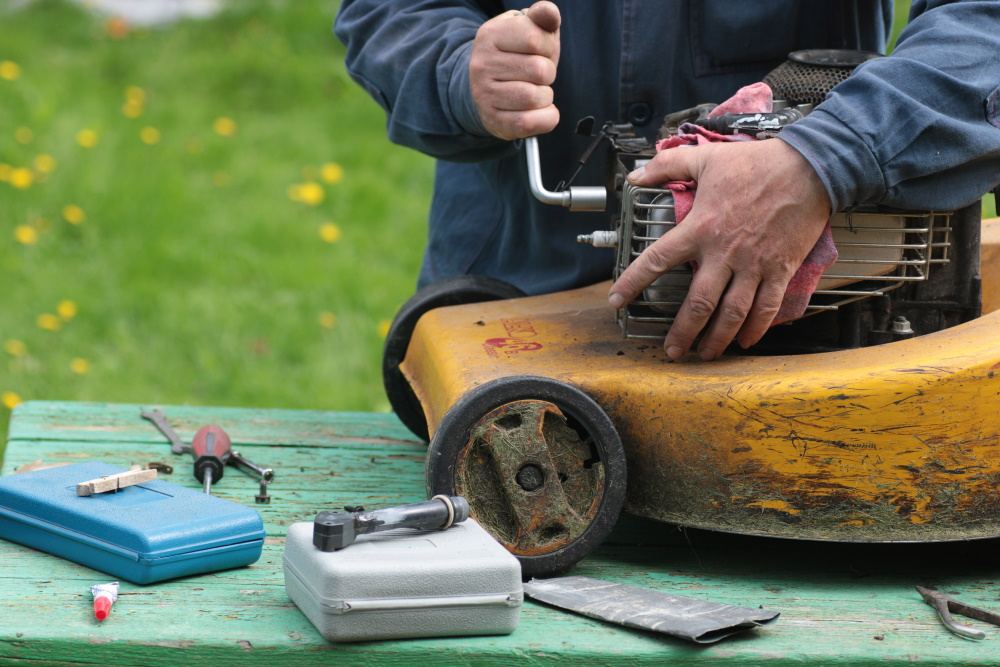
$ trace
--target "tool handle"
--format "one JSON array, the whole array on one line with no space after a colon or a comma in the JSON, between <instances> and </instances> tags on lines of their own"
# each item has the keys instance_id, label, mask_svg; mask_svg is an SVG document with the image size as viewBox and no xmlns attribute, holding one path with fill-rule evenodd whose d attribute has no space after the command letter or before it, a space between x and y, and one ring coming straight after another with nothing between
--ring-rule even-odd
<instances>
[{"instance_id":1,"label":"tool handle","mask_svg":"<svg viewBox=\"0 0 1000 667\"><path fill-rule=\"evenodd\" d=\"M973 640L982 640L986 638L986 632L955 620L951 614L952 611L965 615L963 611L959 611L955 606L966 606L949 599L945 598L936 600L933 605L940 619L946 628L955 634Z\"/></svg>"},{"instance_id":2,"label":"tool handle","mask_svg":"<svg viewBox=\"0 0 1000 667\"><path fill-rule=\"evenodd\" d=\"M945 627L955 634L971 640L982 640L986 638L985 632L971 626L957 622L953 617L952 613L958 614L1000 626L1000 614L968 605L934 589L917 586L916 590L920 593L926 603L934 608Z\"/></svg>"},{"instance_id":3,"label":"tool handle","mask_svg":"<svg viewBox=\"0 0 1000 667\"><path fill-rule=\"evenodd\" d=\"M198 481L204 482L206 470L211 470L210 482L221 480L224 474L225 461L231 452L231 442L229 436L220 426L210 425L201 428L195 435L191 445L192 453L195 458L194 473Z\"/></svg>"},{"instance_id":4,"label":"tool handle","mask_svg":"<svg viewBox=\"0 0 1000 667\"><path fill-rule=\"evenodd\" d=\"M161 410L154 410L150 411L141 411L140 415L154 424L167 438L171 444L172 453L179 454L190 451L190 446L184 444L177 434L166 419L166 415Z\"/></svg>"},{"instance_id":5,"label":"tool handle","mask_svg":"<svg viewBox=\"0 0 1000 667\"><path fill-rule=\"evenodd\" d=\"M469 508L467 500L459 496L437 496L432 499L424 502L359 513L356 520L359 534L388 530L400 527L407 527L428 530L446 528L454 523L463 521L468 518Z\"/></svg>"},{"instance_id":6,"label":"tool handle","mask_svg":"<svg viewBox=\"0 0 1000 667\"><path fill-rule=\"evenodd\" d=\"M405 527L428 530L448 528L454 523L466 520L469 515L469 505L465 498L458 496L436 496L429 501L379 510L348 513L336 511L322 511L317 514L314 523L313 544L322 551L327 552L341 549L353 543L358 535Z\"/></svg>"},{"instance_id":7,"label":"tool handle","mask_svg":"<svg viewBox=\"0 0 1000 667\"><path fill-rule=\"evenodd\" d=\"M274 476L273 470L268 467L261 466L248 459L236 450L232 450L230 456L226 462L240 470L256 477L265 483L269 483L273 480Z\"/></svg>"}]
</instances>

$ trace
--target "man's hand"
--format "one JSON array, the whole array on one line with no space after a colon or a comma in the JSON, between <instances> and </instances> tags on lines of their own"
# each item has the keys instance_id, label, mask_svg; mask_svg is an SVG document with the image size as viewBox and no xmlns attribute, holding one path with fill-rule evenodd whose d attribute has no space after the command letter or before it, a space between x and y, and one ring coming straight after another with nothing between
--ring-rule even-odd
<instances>
[{"instance_id":1,"label":"man's hand","mask_svg":"<svg viewBox=\"0 0 1000 667\"><path fill-rule=\"evenodd\" d=\"M479 28L473 44L469 66L471 91L482 121L489 132L502 139L511 140L545 133L554 129L559 120L559 112L553 104L553 92L551 86L555 79L560 50L559 29L561 19L558 8L552 2L542 1L521 12L509 11L486 22Z\"/></svg>"},{"instance_id":2,"label":"man's hand","mask_svg":"<svg viewBox=\"0 0 1000 667\"><path fill-rule=\"evenodd\" d=\"M812 166L795 150L777 138L754 142L722 143L692 147L679 147L660 152L646 167L630 174L628 179L637 185L657 187L671 180L695 180L698 184L693 207L683 222L648 247L621 275L608 294L611 307L619 308L629 302L662 273L689 260L699 264L687 296L663 344L667 355L676 360L684 356L707 323L708 327L697 349L703 360L716 359L735 337L744 349L758 341L770 325L781 303L789 282L822 233L830 214L830 199Z\"/></svg>"}]
</instances>

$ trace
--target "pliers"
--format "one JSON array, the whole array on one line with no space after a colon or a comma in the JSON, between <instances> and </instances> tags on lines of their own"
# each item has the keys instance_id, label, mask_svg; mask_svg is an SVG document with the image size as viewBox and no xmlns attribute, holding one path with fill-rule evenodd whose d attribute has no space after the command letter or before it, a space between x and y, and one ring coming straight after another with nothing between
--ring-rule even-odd
<instances>
[{"instance_id":1,"label":"pliers","mask_svg":"<svg viewBox=\"0 0 1000 667\"><path fill-rule=\"evenodd\" d=\"M971 606L960 602L937 590L916 586L916 590L920 593L926 603L936 610L942 622L948 630L967 639L978 640L985 639L986 633L971 626L959 623L954 620L951 614L954 613L1000 626L1000 614Z\"/></svg>"}]
</instances>

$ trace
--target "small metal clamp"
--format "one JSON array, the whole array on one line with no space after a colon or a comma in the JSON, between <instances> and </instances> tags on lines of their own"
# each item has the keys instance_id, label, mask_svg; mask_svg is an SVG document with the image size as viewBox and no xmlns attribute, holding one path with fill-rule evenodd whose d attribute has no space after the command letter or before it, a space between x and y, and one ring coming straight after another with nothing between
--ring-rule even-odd
<instances>
[{"instance_id":1,"label":"small metal clamp","mask_svg":"<svg viewBox=\"0 0 1000 667\"><path fill-rule=\"evenodd\" d=\"M945 627L952 632L964 638L975 640L985 639L987 633L973 627L956 622L951 615L953 613L1000 626L1000 613L993 612L964 604L945 594L936 590L917 586L916 590L920 593L926 603L935 609Z\"/></svg>"}]
</instances>

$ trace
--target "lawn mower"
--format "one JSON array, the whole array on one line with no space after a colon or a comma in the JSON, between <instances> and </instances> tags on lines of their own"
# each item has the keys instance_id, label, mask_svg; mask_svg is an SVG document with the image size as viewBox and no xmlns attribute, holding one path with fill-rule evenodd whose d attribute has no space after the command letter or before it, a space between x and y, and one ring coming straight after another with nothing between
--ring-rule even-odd
<instances>
[{"instance_id":1,"label":"lawn mower","mask_svg":"<svg viewBox=\"0 0 1000 667\"><path fill-rule=\"evenodd\" d=\"M427 493L466 496L473 516L521 561L524 576L547 576L571 568L609 533L621 511L682 526L755 535L858 542L949 541L1000 536L1000 313L981 313L980 205L956 211L902 211L874 208L835 215L830 223L840 259L826 271L803 317L773 329L749 350L732 349L716 361L670 360L660 345L690 282L691 268L683 265L665 275L617 313L606 304L610 283L529 298L508 283L481 276L460 276L424 287L400 309L387 336L382 370L391 405L404 423L429 445L426 464ZM626 124L606 123L595 135L590 121L580 128L610 146L604 187L571 186L548 192L541 182L536 141L525 142L530 186L539 199L556 205L609 211L609 227L582 239L616 247L615 278L645 247L676 224L669 190L632 187L623 177L654 155L654 147ZM767 80L790 120L802 116L868 55L827 51L796 53ZM668 116L663 130L705 118L703 107ZM770 125L753 131L781 132Z\"/></svg>"}]
</instances>

